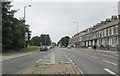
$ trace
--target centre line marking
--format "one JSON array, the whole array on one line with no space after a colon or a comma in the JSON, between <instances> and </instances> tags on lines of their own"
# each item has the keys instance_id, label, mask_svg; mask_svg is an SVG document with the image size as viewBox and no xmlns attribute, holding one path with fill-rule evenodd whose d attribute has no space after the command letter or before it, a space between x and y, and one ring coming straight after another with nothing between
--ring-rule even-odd
<instances>
[{"instance_id":1,"label":"centre line marking","mask_svg":"<svg viewBox=\"0 0 120 76\"><path fill-rule=\"evenodd\" d=\"M89 56L96 59L98 59L98 58L94 56Z\"/></svg>"},{"instance_id":2,"label":"centre line marking","mask_svg":"<svg viewBox=\"0 0 120 76\"><path fill-rule=\"evenodd\" d=\"M111 74L117 74L112 71L106 68L104 68L104 70Z\"/></svg>"},{"instance_id":3,"label":"centre line marking","mask_svg":"<svg viewBox=\"0 0 120 76\"><path fill-rule=\"evenodd\" d=\"M105 60L101 60L103 61L114 65L118 65L116 63L112 63L112 62Z\"/></svg>"},{"instance_id":4,"label":"centre line marking","mask_svg":"<svg viewBox=\"0 0 120 76\"><path fill-rule=\"evenodd\" d=\"M103 56L107 56L109 55L101 54Z\"/></svg>"}]
</instances>

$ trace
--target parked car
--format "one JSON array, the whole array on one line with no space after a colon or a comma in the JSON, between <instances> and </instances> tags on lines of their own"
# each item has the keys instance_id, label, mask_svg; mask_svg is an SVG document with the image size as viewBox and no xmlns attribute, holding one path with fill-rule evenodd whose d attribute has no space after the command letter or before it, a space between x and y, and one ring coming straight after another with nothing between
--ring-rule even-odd
<instances>
[{"instance_id":1,"label":"parked car","mask_svg":"<svg viewBox=\"0 0 120 76\"><path fill-rule=\"evenodd\" d=\"M50 46L47 46L48 50L50 50Z\"/></svg>"},{"instance_id":2,"label":"parked car","mask_svg":"<svg viewBox=\"0 0 120 76\"><path fill-rule=\"evenodd\" d=\"M68 49L71 49L71 46L67 46Z\"/></svg>"},{"instance_id":3,"label":"parked car","mask_svg":"<svg viewBox=\"0 0 120 76\"><path fill-rule=\"evenodd\" d=\"M40 51L47 51L48 49L48 47L46 46L41 46L40 49Z\"/></svg>"}]
</instances>

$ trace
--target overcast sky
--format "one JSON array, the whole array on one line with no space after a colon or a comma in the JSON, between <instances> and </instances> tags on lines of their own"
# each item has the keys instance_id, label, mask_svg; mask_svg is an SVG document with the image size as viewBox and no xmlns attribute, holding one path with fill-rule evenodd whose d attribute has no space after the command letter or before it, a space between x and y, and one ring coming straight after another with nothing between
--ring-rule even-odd
<instances>
[{"instance_id":1,"label":"overcast sky","mask_svg":"<svg viewBox=\"0 0 120 76\"><path fill-rule=\"evenodd\" d=\"M13 5L13 9L20 9L15 15L15 17L19 18L23 17L23 10L24 6L29 5L29 4L33 6L26 9L26 18L27 22L30 26L30 30L32 31L32 37L35 36L40 36L42 34L50 34L52 41L57 42L61 37L66 36L72 36L77 32L77 28L76 24L72 23L75 22L73 21L78 22L78 27L79 31L81 31L94 25L101 21L107 19L105 18L109 18L113 15L117 15L118 11L118 2L14 2Z\"/></svg>"}]
</instances>

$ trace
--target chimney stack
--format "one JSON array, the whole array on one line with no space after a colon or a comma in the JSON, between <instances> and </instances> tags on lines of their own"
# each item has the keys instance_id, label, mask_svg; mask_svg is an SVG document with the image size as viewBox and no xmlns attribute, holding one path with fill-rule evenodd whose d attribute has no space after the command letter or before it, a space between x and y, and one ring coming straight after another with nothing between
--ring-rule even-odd
<instances>
[{"instance_id":1,"label":"chimney stack","mask_svg":"<svg viewBox=\"0 0 120 76\"><path fill-rule=\"evenodd\" d=\"M112 21L110 19L105 19L107 20L104 22L108 23Z\"/></svg>"},{"instance_id":2,"label":"chimney stack","mask_svg":"<svg viewBox=\"0 0 120 76\"><path fill-rule=\"evenodd\" d=\"M113 21L117 19L117 16L112 16L111 20Z\"/></svg>"},{"instance_id":3,"label":"chimney stack","mask_svg":"<svg viewBox=\"0 0 120 76\"><path fill-rule=\"evenodd\" d=\"M101 24L105 24L105 21L101 21Z\"/></svg>"}]
</instances>

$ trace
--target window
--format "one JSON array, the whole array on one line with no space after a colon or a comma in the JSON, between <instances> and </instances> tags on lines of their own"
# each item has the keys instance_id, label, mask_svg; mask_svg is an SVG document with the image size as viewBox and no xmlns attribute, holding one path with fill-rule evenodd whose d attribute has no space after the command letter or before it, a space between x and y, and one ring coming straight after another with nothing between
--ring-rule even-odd
<instances>
[{"instance_id":1,"label":"window","mask_svg":"<svg viewBox=\"0 0 120 76\"><path fill-rule=\"evenodd\" d=\"M114 33L114 27L111 27L111 35L115 34Z\"/></svg>"},{"instance_id":2,"label":"window","mask_svg":"<svg viewBox=\"0 0 120 76\"><path fill-rule=\"evenodd\" d=\"M103 36L101 34L102 31L99 31L99 37Z\"/></svg>"},{"instance_id":3,"label":"window","mask_svg":"<svg viewBox=\"0 0 120 76\"><path fill-rule=\"evenodd\" d=\"M99 33L97 31L96 33L96 38L100 37L99 36Z\"/></svg>"},{"instance_id":4,"label":"window","mask_svg":"<svg viewBox=\"0 0 120 76\"><path fill-rule=\"evenodd\" d=\"M111 34L111 28L108 28L108 36L112 35Z\"/></svg>"},{"instance_id":5,"label":"window","mask_svg":"<svg viewBox=\"0 0 120 76\"><path fill-rule=\"evenodd\" d=\"M101 35L102 33L102 37L104 37L104 30L102 30Z\"/></svg>"},{"instance_id":6,"label":"window","mask_svg":"<svg viewBox=\"0 0 120 76\"><path fill-rule=\"evenodd\" d=\"M101 30L101 37L103 37L103 30Z\"/></svg>"},{"instance_id":7,"label":"window","mask_svg":"<svg viewBox=\"0 0 120 76\"><path fill-rule=\"evenodd\" d=\"M102 45L105 45L105 39L102 39Z\"/></svg>"},{"instance_id":8,"label":"window","mask_svg":"<svg viewBox=\"0 0 120 76\"><path fill-rule=\"evenodd\" d=\"M118 26L119 25L115 26L115 34L118 34Z\"/></svg>"},{"instance_id":9,"label":"window","mask_svg":"<svg viewBox=\"0 0 120 76\"><path fill-rule=\"evenodd\" d=\"M107 36L107 32L106 31L108 30L104 29L104 36Z\"/></svg>"},{"instance_id":10,"label":"window","mask_svg":"<svg viewBox=\"0 0 120 76\"><path fill-rule=\"evenodd\" d=\"M112 44L112 38L109 38L109 46L113 45Z\"/></svg>"}]
</instances>

